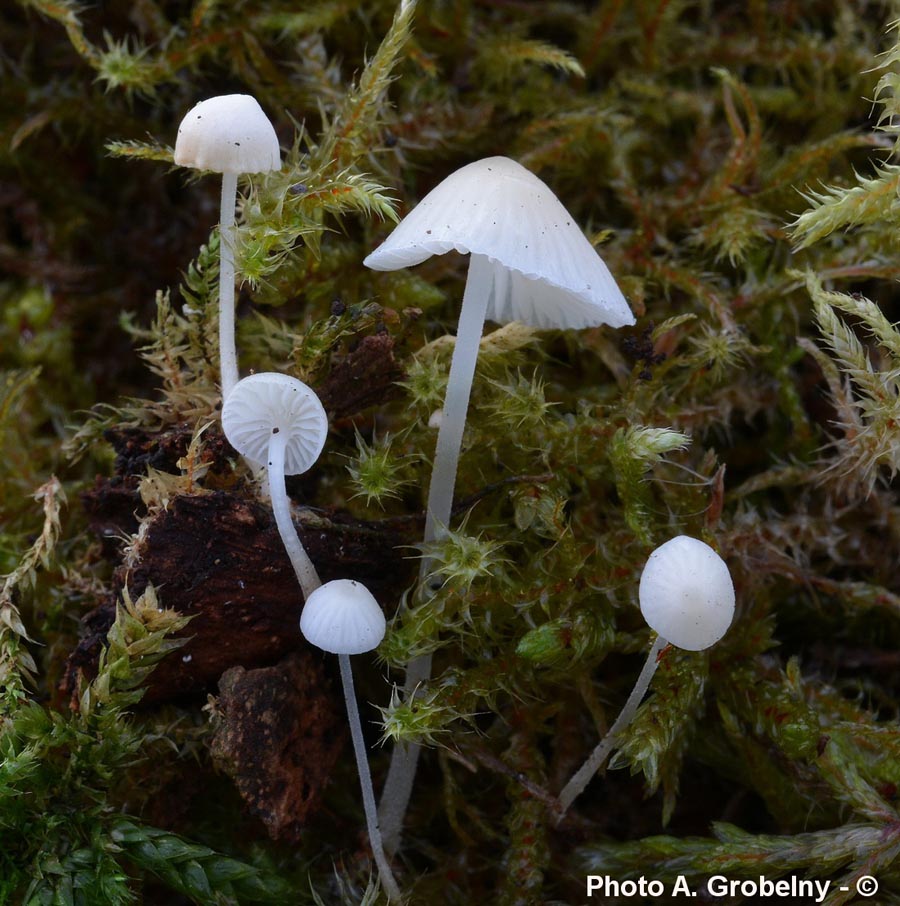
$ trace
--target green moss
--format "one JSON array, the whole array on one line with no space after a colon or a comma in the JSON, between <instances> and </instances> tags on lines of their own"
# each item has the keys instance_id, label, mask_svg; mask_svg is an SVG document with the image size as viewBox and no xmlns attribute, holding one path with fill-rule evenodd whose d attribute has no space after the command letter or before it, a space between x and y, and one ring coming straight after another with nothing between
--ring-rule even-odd
<instances>
[{"instance_id":1,"label":"green moss","mask_svg":"<svg viewBox=\"0 0 900 906\"><path fill-rule=\"evenodd\" d=\"M383 709L383 735L428 743L399 870L412 902L581 903L584 873L657 877L802 873L851 886L862 872L879 876L885 903L900 898L896 837L900 750L894 652L900 642L898 409L897 39L873 4L752 2L438 3L281 2L109 5L22 0L2 22L0 302L0 667L2 674L0 903L159 903L176 893L202 903L298 898L374 903L379 897L340 831L362 827L350 760L344 758L305 839L289 852L260 838L234 799L156 829L138 778L166 745L192 757L159 761L169 783L185 782L187 760L211 771L197 702L131 712L176 620L123 601L97 679L82 684L82 712L69 712L55 691L81 615L111 594L110 576L125 560L80 501L100 472L163 507L179 495L215 491L251 495L243 465L217 447L216 182L167 168L178 120L197 99L227 90L253 92L274 119L286 158L281 172L240 180L238 342L243 370L286 370L327 393L368 348L390 349L359 379L377 398L334 417L326 455L303 487L303 504L371 534L403 536L384 571L401 576L414 560L434 443L465 267L459 255L440 256L410 271L373 274L360 263L415 202L454 168L488 154L510 154L546 180L594 242L633 304L636 328L559 333L500 326L483 339L461 462L452 532L428 554L445 585L431 600L383 600L392 619L378 670L360 669L361 699ZM558 828L548 804L618 711L648 643L635 592L650 547L680 532L703 537L726 557L738 591L737 625L708 655L668 655L612 766ZM106 439L131 431L152 449L180 431L192 444L176 467L113 453ZM390 699L408 657L433 652L436 669L417 704ZM390 745L372 751L375 778L383 776Z\"/></svg>"}]
</instances>

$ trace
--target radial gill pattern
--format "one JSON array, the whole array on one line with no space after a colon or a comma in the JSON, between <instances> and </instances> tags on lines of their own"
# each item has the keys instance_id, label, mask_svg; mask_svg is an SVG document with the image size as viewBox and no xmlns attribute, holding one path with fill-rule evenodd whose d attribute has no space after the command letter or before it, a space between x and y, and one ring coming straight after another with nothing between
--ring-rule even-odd
<instances>
[{"instance_id":1,"label":"radial gill pattern","mask_svg":"<svg viewBox=\"0 0 900 906\"><path fill-rule=\"evenodd\" d=\"M314 391L301 381L286 375L275 373L259 373L243 379L234 387L223 406L222 417L223 428L230 443L239 453L254 462L262 464L266 462L268 449L273 433L283 433L285 446L285 474L292 475L306 472L320 455L326 439L328 427L326 413Z\"/></svg>"}]
</instances>

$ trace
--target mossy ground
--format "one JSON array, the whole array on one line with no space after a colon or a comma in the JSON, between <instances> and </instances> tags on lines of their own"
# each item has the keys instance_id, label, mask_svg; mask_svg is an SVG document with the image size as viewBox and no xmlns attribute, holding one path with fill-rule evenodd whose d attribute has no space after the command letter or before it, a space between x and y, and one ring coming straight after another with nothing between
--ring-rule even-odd
<instances>
[{"instance_id":1,"label":"mossy ground","mask_svg":"<svg viewBox=\"0 0 900 906\"><path fill-rule=\"evenodd\" d=\"M449 581L427 606L399 610L376 661L359 660L359 696L390 736L428 743L397 871L412 903L583 903L585 873L661 879L800 875L834 880L828 904L850 902L858 875L877 876L880 904L900 903L900 735L898 697L900 503L893 480L900 461L897 106L900 63L893 3L661 0L425 2L397 11L392 3L178 0L79 6L67 0L20 0L0 19L0 576L0 711L0 903L64 904L304 902L373 901L353 762L346 749L299 844L273 844L209 755L216 709L201 695L140 708L141 687L190 629L160 580L126 597L121 573L141 552L141 529L183 496L253 500L247 468L224 448L217 422L215 303L217 180L174 170L169 149L182 114L201 97L236 91L253 93L273 119L286 155L282 172L241 182L239 345L243 369L289 371L330 399L331 439L315 472L292 490L325 539L352 538L354 562L329 546L328 569L368 569L378 538L399 538L382 572L409 585L435 436L428 419L441 402L466 262L453 254L389 275L366 271L361 260L424 193L457 167L488 154L514 157L549 183L597 246L636 312L634 329L550 333L505 326L483 341L457 489L456 533L434 553ZM546 805L617 714L650 641L635 601L641 567L652 547L681 532L703 538L722 553L733 573L739 605L734 629L709 653L669 652L614 763L557 827ZM83 616L118 595L119 607L100 661L71 689L78 711L57 692ZM389 685L412 654L435 651L435 673L417 707L391 706ZM120 505L99 537L95 488ZM385 773L390 744L371 752L376 780ZM397 614L402 586L380 602Z\"/></svg>"}]
</instances>

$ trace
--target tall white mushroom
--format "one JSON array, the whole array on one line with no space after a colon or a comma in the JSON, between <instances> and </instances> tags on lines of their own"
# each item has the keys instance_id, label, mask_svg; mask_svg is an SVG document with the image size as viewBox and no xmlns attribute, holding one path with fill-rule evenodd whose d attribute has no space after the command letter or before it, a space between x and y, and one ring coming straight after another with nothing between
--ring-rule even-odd
<instances>
[{"instance_id":1,"label":"tall white mushroom","mask_svg":"<svg viewBox=\"0 0 900 906\"><path fill-rule=\"evenodd\" d=\"M519 321L541 328L583 328L605 324L615 327L634 324L633 316L611 273L560 201L538 177L508 157L492 157L467 165L449 176L426 196L364 263L372 269L385 271L408 267L453 250L471 256L438 436L428 499L424 543L441 538L449 525L459 456L477 355L485 318L501 323ZM400 829L412 787L419 747L397 746L382 797L382 827L389 850L399 845ZM407 697L431 674L430 654L408 664L405 686ZM431 570L427 556L421 562L420 583Z\"/></svg>"},{"instance_id":2,"label":"tall white mushroom","mask_svg":"<svg viewBox=\"0 0 900 906\"><path fill-rule=\"evenodd\" d=\"M309 469L321 454L328 432L327 416L317 396L307 385L292 377L276 373L259 373L240 380L225 400L222 412L222 424L226 437L235 449L254 463L265 463L273 512L279 532L304 595L307 599L321 583L315 569L298 536L291 517L289 499L286 492L285 475L301 474Z\"/></svg>"},{"instance_id":3,"label":"tall white mushroom","mask_svg":"<svg viewBox=\"0 0 900 906\"><path fill-rule=\"evenodd\" d=\"M634 324L634 318L611 273L557 197L539 178L510 158L492 157L467 165L449 176L427 195L363 263L375 270L388 271L417 265L430 257L452 251L471 255L437 444L426 515L425 541L435 540L448 528L463 431L479 344L486 318L499 323L518 321L540 328L583 328L605 324L616 327Z\"/></svg>"},{"instance_id":4,"label":"tall white mushroom","mask_svg":"<svg viewBox=\"0 0 900 906\"><path fill-rule=\"evenodd\" d=\"M589 757L564 787L559 796L559 817L563 815L606 760L622 730L630 723L655 673L662 650L670 643L685 650L698 651L711 647L725 635L733 620L735 605L735 592L728 568L716 552L702 541L683 535L671 539L652 552L641 576L639 594L641 611L649 626L658 633L635 685L618 717Z\"/></svg>"},{"instance_id":5,"label":"tall white mushroom","mask_svg":"<svg viewBox=\"0 0 900 906\"><path fill-rule=\"evenodd\" d=\"M174 161L177 165L223 173L220 213L219 334L222 398L226 399L239 378L235 343L234 262L234 214L237 195L237 176L241 173L255 173L281 169L280 149L274 128L256 100L249 95L233 94L214 97L199 103L189 111L180 124L175 144Z\"/></svg>"}]
</instances>

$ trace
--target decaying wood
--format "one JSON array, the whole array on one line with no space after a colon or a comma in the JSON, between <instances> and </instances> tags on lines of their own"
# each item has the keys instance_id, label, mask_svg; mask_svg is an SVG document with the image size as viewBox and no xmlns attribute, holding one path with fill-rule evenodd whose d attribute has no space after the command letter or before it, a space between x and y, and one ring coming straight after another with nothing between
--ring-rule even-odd
<instances>
[{"instance_id":1,"label":"decaying wood","mask_svg":"<svg viewBox=\"0 0 900 906\"><path fill-rule=\"evenodd\" d=\"M297 627L303 600L269 507L237 493L218 491L202 495L177 497L146 522L128 558L115 572L112 597L84 619L85 636L69 658L62 688L67 697L74 698L80 673L92 677L101 648L114 618L115 601L126 584L134 598L150 583L156 586L162 605L196 615L184 632L191 640L173 656L165 659L152 674L145 702L163 701L209 690L224 671L234 666L255 667L273 664L289 652L306 645ZM412 580L413 565L397 549L415 541L394 528L351 520L340 514L331 515L297 507L294 518L300 537L324 582L336 578L354 578L366 584L386 609L392 610L403 588Z\"/></svg>"},{"instance_id":2,"label":"decaying wood","mask_svg":"<svg viewBox=\"0 0 900 906\"><path fill-rule=\"evenodd\" d=\"M187 454L196 426L182 421L154 434L144 429L122 427L108 430L103 435L116 452L114 474L108 478L98 476L93 487L81 494L82 503L90 521L89 529L101 542L104 556L116 563L121 557L122 539L137 532L140 520L146 513L139 491L140 482L150 469L174 475L181 474L177 463ZM214 428L204 433L202 449L203 467L221 477L229 475L233 468L231 464L237 457L220 430Z\"/></svg>"},{"instance_id":3,"label":"decaying wood","mask_svg":"<svg viewBox=\"0 0 900 906\"><path fill-rule=\"evenodd\" d=\"M219 695L215 705L214 733L210 748L217 765L232 778L249 811L263 821L271 837L289 843L298 842L309 815L315 811L346 737L343 703L325 678L319 653L295 652L273 667L249 670L237 666L226 671L219 681Z\"/></svg>"},{"instance_id":4,"label":"decaying wood","mask_svg":"<svg viewBox=\"0 0 900 906\"><path fill-rule=\"evenodd\" d=\"M152 582L163 605L194 616L185 633L191 640L175 654L165 659L152 674L144 702L153 703L209 692L225 671L235 667L250 669L271 666L287 654L305 647L298 625L303 600L268 505L255 499L233 469L239 458L214 421L204 432L194 465L204 474L202 492L190 482L167 484L167 476L181 476L197 424L173 424L160 431L121 427L106 433L116 452L115 475L99 481L82 497L94 531L103 541L103 554L117 563L109 597L82 620L82 639L68 659L60 691L76 707L80 677L92 677L119 599L126 585L134 599ZM298 533L323 581L351 577L364 583L390 614L404 589L413 582L415 561L408 551L420 538L423 513L364 523L342 513L296 507L294 513ZM383 331L363 337L334 363L317 391L333 423L399 394L403 371L394 354L399 338ZM297 500L316 500L318 478L314 471L288 480L288 491ZM159 481L166 491L149 515L140 497L140 481ZM500 483L456 504L455 514L506 484ZM122 560L122 538L136 537ZM545 476L526 476L511 481L543 481ZM407 326L415 322L416 310L405 312Z\"/></svg>"},{"instance_id":5,"label":"decaying wood","mask_svg":"<svg viewBox=\"0 0 900 906\"><path fill-rule=\"evenodd\" d=\"M316 391L324 407L332 418L345 418L371 406L399 397L403 391L397 384L405 378L405 373L394 354L396 340L389 333L379 333L365 337L339 364L333 367L329 375Z\"/></svg>"}]
</instances>

